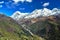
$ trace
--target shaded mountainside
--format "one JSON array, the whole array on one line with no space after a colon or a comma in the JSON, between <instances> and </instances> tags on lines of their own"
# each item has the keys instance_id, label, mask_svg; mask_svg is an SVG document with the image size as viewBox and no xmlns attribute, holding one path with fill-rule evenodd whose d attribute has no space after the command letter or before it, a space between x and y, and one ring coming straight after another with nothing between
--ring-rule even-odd
<instances>
[{"instance_id":1,"label":"shaded mountainside","mask_svg":"<svg viewBox=\"0 0 60 40\"><path fill-rule=\"evenodd\" d=\"M35 34L42 37L46 38L48 40L60 40L60 16L59 15L53 16L55 15L46 17L36 18L35 20L35 21L36 22L28 26L31 27L29 29ZM36 19L38 19L38 21L36 21Z\"/></svg>"},{"instance_id":2,"label":"shaded mountainside","mask_svg":"<svg viewBox=\"0 0 60 40\"><path fill-rule=\"evenodd\" d=\"M4 15L1 15L0 13L0 40L43 40L43 38L36 36L37 35L32 36L26 31L23 29L21 29L23 28L19 25L12 19L11 18Z\"/></svg>"},{"instance_id":3,"label":"shaded mountainside","mask_svg":"<svg viewBox=\"0 0 60 40\"><path fill-rule=\"evenodd\" d=\"M48 17L38 17L39 18L27 19L27 20L25 20L24 19L22 20L23 23L22 24L19 23L19 21L16 22L15 20L13 20L13 19L4 15L0 15L0 40L43 40L46 39L46 40L60 40L60 16L58 15L55 16L54 14L53 16L48 16ZM31 32L34 34L33 36L30 34ZM22 28L22 27L24 27ZM45 38L43 39L43 38ZM18 23L17 22L18 22ZM19 23L19 24L18 24ZM20 25L19 24L20 24ZM21 25L22 25L22 26ZM27 28L27 29L26 29ZM26 30L25 29L26 29ZM28 31L27 30L28 30Z\"/></svg>"},{"instance_id":4,"label":"shaded mountainside","mask_svg":"<svg viewBox=\"0 0 60 40\"><path fill-rule=\"evenodd\" d=\"M29 19L24 20L24 19L20 22L24 22L22 23L25 24L27 29L28 29L34 34L42 37L48 40L60 40L60 15L59 17L60 14L56 15L54 15L46 17L47 16L43 17L40 17ZM18 22L19 24L19 21Z\"/></svg>"}]
</instances>

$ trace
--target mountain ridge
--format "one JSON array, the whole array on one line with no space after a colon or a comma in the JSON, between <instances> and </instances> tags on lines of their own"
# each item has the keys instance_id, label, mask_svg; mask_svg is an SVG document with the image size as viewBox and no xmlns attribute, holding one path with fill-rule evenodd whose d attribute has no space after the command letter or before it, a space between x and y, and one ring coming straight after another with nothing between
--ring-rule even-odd
<instances>
[{"instance_id":1,"label":"mountain ridge","mask_svg":"<svg viewBox=\"0 0 60 40\"><path fill-rule=\"evenodd\" d=\"M57 15L52 15L47 17L44 16L44 17L37 17L37 18L26 19L27 20L17 21L7 16L3 15L0 16L0 37L1 37L1 40L4 39L5 40L5 39L14 39L14 40L21 40L22 39L23 40L27 39L27 40L60 40L60 38L59 37L60 35L59 34L60 34L60 25L59 24L60 24L60 16L59 16L60 14ZM20 23L20 22L23 22L23 23ZM37 36L34 36L37 35ZM24 25L26 25L24 26ZM23 33L21 34L21 33ZM33 33L33 35L32 34ZM55 34L53 35L53 34ZM18 35L20 35L18 36ZM24 25L23 25L24 24ZM23 28L22 27L23 27ZM6 35L7 35L7 36ZM13 36L13 37L12 36ZM12 37L12 38L11 37ZM30 37L31 37L31 38ZM29 39L30 38L30 39Z\"/></svg>"},{"instance_id":2,"label":"mountain ridge","mask_svg":"<svg viewBox=\"0 0 60 40\"><path fill-rule=\"evenodd\" d=\"M29 29L34 34L36 34L36 35L40 36L48 40L60 40L59 37L60 35L59 35L60 32L59 32L59 29L60 29L60 16L59 16L60 15L60 11L57 11L56 9L54 9L55 11L54 11L54 15L49 15L49 16L39 16L40 17L30 18L29 17L25 19L24 18L22 20L21 19L16 21L17 21L19 24L24 24L28 26L26 28ZM57 13L55 14L55 13ZM21 22L23 22L21 23ZM28 19L29 18L29 19ZM54 35L53 35L54 34Z\"/></svg>"},{"instance_id":3,"label":"mountain ridge","mask_svg":"<svg viewBox=\"0 0 60 40\"><path fill-rule=\"evenodd\" d=\"M11 18L7 16L3 15L0 14L0 40L44 40L44 38L42 38L36 35L32 36L28 33L30 32L28 32L24 29L20 26L22 25L19 25L16 21Z\"/></svg>"},{"instance_id":4,"label":"mountain ridge","mask_svg":"<svg viewBox=\"0 0 60 40\"><path fill-rule=\"evenodd\" d=\"M14 15L19 14L18 16L16 16L15 18L17 17L18 19L23 19L24 18L24 19L37 18L37 17L41 17L41 16L50 16L50 15L57 15L57 14L60 14L60 9L55 8L51 10L50 9L44 8L43 9L37 9L30 13L28 13L27 14L25 13L23 16L22 13L19 13L19 11L18 12L17 11L15 13L13 13L12 17L14 19ZM18 16L21 16L21 17L18 17ZM22 15L22 16L21 15ZM23 18L22 18L23 17Z\"/></svg>"}]
</instances>

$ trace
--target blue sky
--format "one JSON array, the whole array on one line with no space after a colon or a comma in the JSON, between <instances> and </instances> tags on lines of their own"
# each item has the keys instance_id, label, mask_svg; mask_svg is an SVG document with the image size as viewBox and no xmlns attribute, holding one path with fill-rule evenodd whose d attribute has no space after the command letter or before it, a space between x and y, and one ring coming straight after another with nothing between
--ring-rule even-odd
<instances>
[{"instance_id":1,"label":"blue sky","mask_svg":"<svg viewBox=\"0 0 60 40\"><path fill-rule=\"evenodd\" d=\"M0 13L2 13L8 16L12 15L15 11L19 11L25 13L29 13L36 9L41 9L46 8L51 9L56 8L60 9L60 0L0 0Z\"/></svg>"}]
</instances>

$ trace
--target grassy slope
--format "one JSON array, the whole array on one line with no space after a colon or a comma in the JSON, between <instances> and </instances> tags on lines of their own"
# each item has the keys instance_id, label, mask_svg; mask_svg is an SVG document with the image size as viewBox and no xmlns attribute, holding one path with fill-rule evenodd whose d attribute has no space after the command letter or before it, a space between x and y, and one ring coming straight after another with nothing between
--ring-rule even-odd
<instances>
[{"instance_id":1,"label":"grassy slope","mask_svg":"<svg viewBox=\"0 0 60 40\"><path fill-rule=\"evenodd\" d=\"M3 16L1 17L0 15L0 40L43 40L43 39L35 35L33 37L22 30L21 26L18 25L15 21L10 18Z\"/></svg>"}]
</instances>

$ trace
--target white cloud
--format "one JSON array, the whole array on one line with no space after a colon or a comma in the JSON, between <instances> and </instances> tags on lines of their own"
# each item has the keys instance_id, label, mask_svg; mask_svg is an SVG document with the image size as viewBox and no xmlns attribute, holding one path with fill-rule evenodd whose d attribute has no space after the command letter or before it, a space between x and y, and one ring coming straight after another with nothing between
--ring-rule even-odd
<instances>
[{"instance_id":1,"label":"white cloud","mask_svg":"<svg viewBox=\"0 0 60 40\"><path fill-rule=\"evenodd\" d=\"M32 0L25 0L28 2L32 2Z\"/></svg>"},{"instance_id":2,"label":"white cloud","mask_svg":"<svg viewBox=\"0 0 60 40\"><path fill-rule=\"evenodd\" d=\"M5 2L3 1L0 2L0 7L1 8L4 6L2 5L1 4L3 4Z\"/></svg>"},{"instance_id":3,"label":"white cloud","mask_svg":"<svg viewBox=\"0 0 60 40\"><path fill-rule=\"evenodd\" d=\"M51 3L48 2L46 3L44 3L43 6L45 7L49 5Z\"/></svg>"},{"instance_id":4,"label":"white cloud","mask_svg":"<svg viewBox=\"0 0 60 40\"><path fill-rule=\"evenodd\" d=\"M1 1L0 4L4 3L4 1Z\"/></svg>"},{"instance_id":5,"label":"white cloud","mask_svg":"<svg viewBox=\"0 0 60 40\"><path fill-rule=\"evenodd\" d=\"M0 5L0 8L4 6Z\"/></svg>"},{"instance_id":6,"label":"white cloud","mask_svg":"<svg viewBox=\"0 0 60 40\"><path fill-rule=\"evenodd\" d=\"M15 3L20 2L24 2L26 0L13 0Z\"/></svg>"},{"instance_id":7,"label":"white cloud","mask_svg":"<svg viewBox=\"0 0 60 40\"><path fill-rule=\"evenodd\" d=\"M32 0L12 0L16 3L21 2L32 2Z\"/></svg>"}]
</instances>

